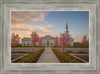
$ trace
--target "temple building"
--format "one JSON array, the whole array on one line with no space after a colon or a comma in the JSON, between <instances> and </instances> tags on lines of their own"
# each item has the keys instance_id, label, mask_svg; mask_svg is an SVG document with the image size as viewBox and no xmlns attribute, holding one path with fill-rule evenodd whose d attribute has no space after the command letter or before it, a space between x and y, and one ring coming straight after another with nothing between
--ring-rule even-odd
<instances>
[{"instance_id":1,"label":"temple building","mask_svg":"<svg viewBox=\"0 0 100 74\"><path fill-rule=\"evenodd\" d=\"M42 43L43 41L42 46L54 46L54 37L50 36L51 35L47 35L43 37L42 38ZM28 38L24 37L22 40L22 46L32 46L31 43L31 38L26 37ZM66 21L66 25L65 34L68 35L69 35L68 26L68 21ZM69 41L70 45L73 46L74 46L74 39L70 38ZM38 47L38 42L36 44Z\"/></svg>"},{"instance_id":2,"label":"temple building","mask_svg":"<svg viewBox=\"0 0 100 74\"><path fill-rule=\"evenodd\" d=\"M42 46L54 46L54 37L50 36L51 35L47 35L43 37L42 38ZM31 43L31 38L25 37L22 39L22 46L32 46ZM38 47L38 42L36 44Z\"/></svg>"}]
</instances>

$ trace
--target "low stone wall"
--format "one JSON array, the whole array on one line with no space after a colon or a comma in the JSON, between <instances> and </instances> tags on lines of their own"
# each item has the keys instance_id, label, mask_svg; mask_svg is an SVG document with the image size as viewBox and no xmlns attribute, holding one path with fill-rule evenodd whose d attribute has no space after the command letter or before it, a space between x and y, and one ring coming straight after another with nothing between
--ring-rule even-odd
<instances>
[{"instance_id":1,"label":"low stone wall","mask_svg":"<svg viewBox=\"0 0 100 74\"><path fill-rule=\"evenodd\" d=\"M41 49L42 48L33 48L35 49L31 48L15 48L15 51L14 51L14 48L11 48L11 52L14 52L16 51L16 52L19 51L30 52Z\"/></svg>"},{"instance_id":2,"label":"low stone wall","mask_svg":"<svg viewBox=\"0 0 100 74\"><path fill-rule=\"evenodd\" d=\"M85 52L89 52L89 48L65 48L64 51L68 51L77 52L84 51ZM33 51L33 48L15 48L16 53L18 51L31 52ZM34 51L40 49L42 48L34 48ZM56 49L63 50L63 48L54 48ZM13 47L11 51L14 52L14 48Z\"/></svg>"},{"instance_id":3,"label":"low stone wall","mask_svg":"<svg viewBox=\"0 0 100 74\"><path fill-rule=\"evenodd\" d=\"M89 52L89 48L65 48L64 51L68 51L77 52L84 51L85 52ZM57 48L55 49L63 50L63 48Z\"/></svg>"}]
</instances>

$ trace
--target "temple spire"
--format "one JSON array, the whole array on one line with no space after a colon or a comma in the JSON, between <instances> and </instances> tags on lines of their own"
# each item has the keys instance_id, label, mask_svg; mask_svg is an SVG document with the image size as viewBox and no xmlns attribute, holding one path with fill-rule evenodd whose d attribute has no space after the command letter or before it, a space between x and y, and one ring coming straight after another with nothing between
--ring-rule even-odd
<instances>
[{"instance_id":1,"label":"temple spire","mask_svg":"<svg viewBox=\"0 0 100 74\"><path fill-rule=\"evenodd\" d=\"M66 20L66 29L68 29L68 20Z\"/></svg>"},{"instance_id":2,"label":"temple spire","mask_svg":"<svg viewBox=\"0 0 100 74\"><path fill-rule=\"evenodd\" d=\"M68 29L68 20L66 20L66 28L65 33L67 36L69 32Z\"/></svg>"}]
</instances>

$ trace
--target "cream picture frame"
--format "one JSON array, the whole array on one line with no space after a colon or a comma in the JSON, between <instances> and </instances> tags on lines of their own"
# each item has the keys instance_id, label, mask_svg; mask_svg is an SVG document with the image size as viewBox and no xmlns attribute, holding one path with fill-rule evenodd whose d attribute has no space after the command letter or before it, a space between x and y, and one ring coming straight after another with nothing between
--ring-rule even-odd
<instances>
[{"instance_id":1,"label":"cream picture frame","mask_svg":"<svg viewBox=\"0 0 100 74\"><path fill-rule=\"evenodd\" d=\"M30 74L41 73L46 74L50 73L57 74L70 73L79 74L83 73L90 74L88 73L98 74L99 72L100 67L99 58L100 54L99 45L100 40L99 36L99 24L100 22L98 21L99 17L98 12L99 12L99 8L98 6L100 2L98 1L92 3L92 1L86 1L86 0L82 2L77 0L76 0L73 2L72 0L70 1L62 1L58 0L58 2L54 1L48 1L50 0L43 2L42 0L38 1L25 1L25 2L21 0L13 2L13 1L10 2L9 0L7 1L1 1L1 17L0 34L0 40L1 38L0 45L0 51L1 55L0 59L3 59L0 61L1 69L1 74L5 73L9 74L13 73L18 74L28 74L26 73ZM11 11L31 11L29 10L36 11L89 11L89 63L11 63Z\"/></svg>"}]
</instances>

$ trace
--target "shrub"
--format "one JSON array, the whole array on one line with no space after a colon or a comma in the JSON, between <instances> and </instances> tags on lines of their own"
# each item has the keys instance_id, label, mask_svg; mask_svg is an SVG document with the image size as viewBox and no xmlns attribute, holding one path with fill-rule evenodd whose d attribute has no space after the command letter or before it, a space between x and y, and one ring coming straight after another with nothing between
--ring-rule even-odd
<instances>
[{"instance_id":1,"label":"shrub","mask_svg":"<svg viewBox=\"0 0 100 74\"><path fill-rule=\"evenodd\" d=\"M29 54L28 56L24 57L17 61L17 63L29 63L36 62L37 61L39 57L42 53L44 50L45 49L42 49L38 50Z\"/></svg>"},{"instance_id":2,"label":"shrub","mask_svg":"<svg viewBox=\"0 0 100 74\"><path fill-rule=\"evenodd\" d=\"M27 58L22 58L21 60L23 63L31 61L28 59L30 58L25 57Z\"/></svg>"},{"instance_id":3,"label":"shrub","mask_svg":"<svg viewBox=\"0 0 100 74\"><path fill-rule=\"evenodd\" d=\"M60 62L65 63L63 62L71 63L80 62L78 60L74 58L74 59L69 55L64 53L64 52L61 51L57 49L52 49L53 51L56 55Z\"/></svg>"},{"instance_id":4,"label":"shrub","mask_svg":"<svg viewBox=\"0 0 100 74\"><path fill-rule=\"evenodd\" d=\"M70 61L73 63L78 62L76 59L74 59Z\"/></svg>"},{"instance_id":5,"label":"shrub","mask_svg":"<svg viewBox=\"0 0 100 74\"><path fill-rule=\"evenodd\" d=\"M85 51L81 51L77 53L83 54L84 52Z\"/></svg>"},{"instance_id":6,"label":"shrub","mask_svg":"<svg viewBox=\"0 0 100 74\"><path fill-rule=\"evenodd\" d=\"M19 51L16 53L27 53L29 52Z\"/></svg>"},{"instance_id":7,"label":"shrub","mask_svg":"<svg viewBox=\"0 0 100 74\"><path fill-rule=\"evenodd\" d=\"M73 52L71 51L66 51L69 52Z\"/></svg>"}]
</instances>

